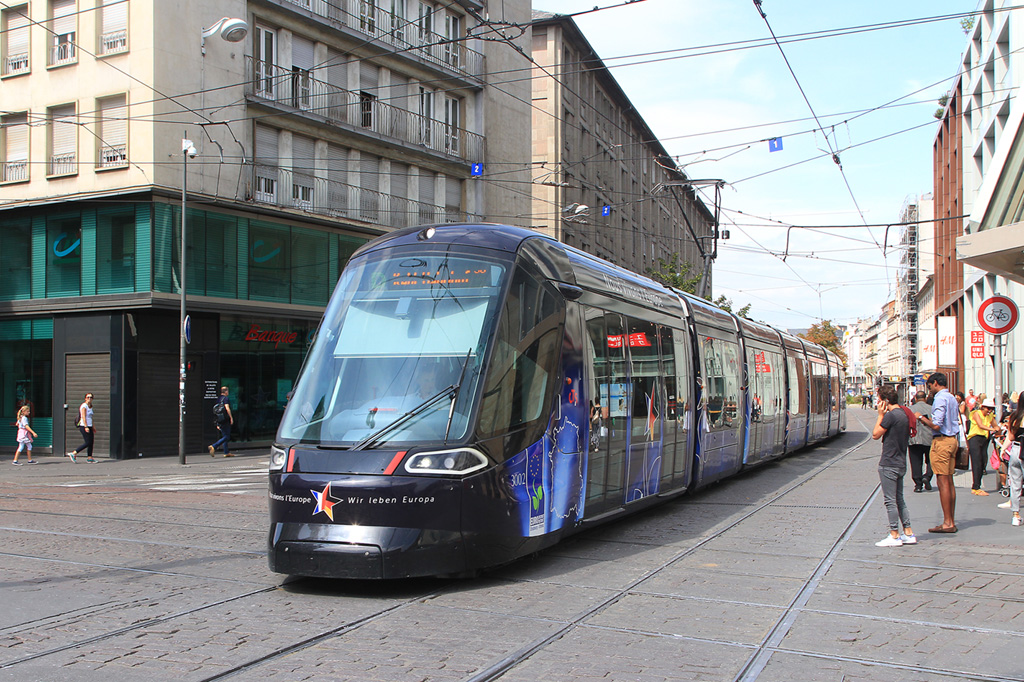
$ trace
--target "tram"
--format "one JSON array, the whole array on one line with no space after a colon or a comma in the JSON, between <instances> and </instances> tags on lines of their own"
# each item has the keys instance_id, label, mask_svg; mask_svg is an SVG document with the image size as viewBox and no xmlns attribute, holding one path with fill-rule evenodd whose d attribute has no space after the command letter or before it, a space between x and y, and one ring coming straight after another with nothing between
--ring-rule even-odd
<instances>
[{"instance_id":1,"label":"tram","mask_svg":"<svg viewBox=\"0 0 1024 682\"><path fill-rule=\"evenodd\" d=\"M539 551L588 526L618 518L816 443L845 429L844 371L836 355L814 344L765 325L755 323L526 229L486 223L405 228L367 243L352 256L329 303L282 420L271 455L269 477L269 564L272 571L290 575L361 579L470 574Z\"/></svg>"}]
</instances>

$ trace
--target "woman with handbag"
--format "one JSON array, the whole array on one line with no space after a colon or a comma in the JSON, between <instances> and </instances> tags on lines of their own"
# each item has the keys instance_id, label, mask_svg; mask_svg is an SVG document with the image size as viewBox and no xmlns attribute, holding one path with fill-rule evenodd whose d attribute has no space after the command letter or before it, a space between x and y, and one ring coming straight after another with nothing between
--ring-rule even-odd
<instances>
[{"instance_id":1,"label":"woman with handbag","mask_svg":"<svg viewBox=\"0 0 1024 682\"><path fill-rule=\"evenodd\" d=\"M999 429L994 412L995 408L995 403L993 399L987 398L982 401L981 407L973 411L970 416L970 429L967 436L973 479L971 493L976 495L987 496L988 494L981 486L987 463L986 452L988 444L993 434L998 433Z\"/></svg>"},{"instance_id":2,"label":"woman with handbag","mask_svg":"<svg viewBox=\"0 0 1024 682\"><path fill-rule=\"evenodd\" d=\"M1009 456L1008 469L1010 488L1010 498L1008 503L1012 513L1011 525L1021 526L1020 507L1020 500L1024 478L1024 467L1021 460L1021 450L1024 439L1024 429L1021 424L1024 420L1024 400L1019 400L1016 409L1010 418L1008 424L1008 432L1003 444L1003 454Z\"/></svg>"}]
</instances>

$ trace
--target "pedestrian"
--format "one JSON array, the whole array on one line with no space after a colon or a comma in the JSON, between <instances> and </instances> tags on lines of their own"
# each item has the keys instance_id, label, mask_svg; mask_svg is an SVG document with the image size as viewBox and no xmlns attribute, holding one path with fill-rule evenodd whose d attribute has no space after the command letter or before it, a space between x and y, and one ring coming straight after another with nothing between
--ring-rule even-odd
<instances>
[{"instance_id":1,"label":"pedestrian","mask_svg":"<svg viewBox=\"0 0 1024 682\"><path fill-rule=\"evenodd\" d=\"M929 375L926 386L932 398L932 417L917 416L918 421L933 430L933 438L929 453L929 462L936 479L943 516L943 521L941 525L929 529L929 533L956 533L955 514L956 493L953 481L956 453L959 446L957 436L960 431L957 401L948 390L948 379L944 373L938 372Z\"/></svg>"},{"instance_id":2,"label":"pedestrian","mask_svg":"<svg viewBox=\"0 0 1024 682\"><path fill-rule=\"evenodd\" d=\"M18 461L18 457L22 450L27 450L27 464L36 464L38 461L32 458L32 445L34 437L38 437L38 434L30 427L28 418L30 414L30 407L24 404L18 411L16 420L17 428L17 437L18 447L14 455L13 464L21 466L23 463Z\"/></svg>"},{"instance_id":3,"label":"pedestrian","mask_svg":"<svg viewBox=\"0 0 1024 682\"><path fill-rule=\"evenodd\" d=\"M988 447L991 437L1000 430L996 423L994 399L986 398L981 402L981 406L970 414L970 427L967 440L973 478L971 493L976 495L987 496L987 492L981 488L982 478L986 468Z\"/></svg>"},{"instance_id":4,"label":"pedestrian","mask_svg":"<svg viewBox=\"0 0 1024 682\"><path fill-rule=\"evenodd\" d=\"M875 545L879 547L895 547L907 544L916 544L917 540L912 530L909 512L903 494L903 482L907 467L907 456L911 427L910 418L913 413L899 405L898 395L894 387L885 385L878 389L877 411L879 416L872 432L872 439L882 439L882 449L878 467L879 477L889 524L889 534Z\"/></svg>"},{"instance_id":5,"label":"pedestrian","mask_svg":"<svg viewBox=\"0 0 1024 682\"><path fill-rule=\"evenodd\" d=\"M1024 401L1018 400L1017 408L1009 419L1007 434L1003 443L1003 454L1009 457L1008 472L1010 491L1009 500L997 506L1001 508L1009 507L1012 513L1011 524L1015 526L1021 526L1020 507L1020 500L1024 478L1024 466L1021 459L1021 451L1024 440Z\"/></svg>"},{"instance_id":6,"label":"pedestrian","mask_svg":"<svg viewBox=\"0 0 1024 682\"><path fill-rule=\"evenodd\" d=\"M93 452L96 428L94 423L93 396L92 392L85 395L84 402L79 406L78 417L75 423L83 437L83 444L74 450L68 452L67 455L73 462L77 462L77 456L82 450L87 450L87 457L86 461L90 463L97 463L93 456Z\"/></svg>"},{"instance_id":7,"label":"pedestrian","mask_svg":"<svg viewBox=\"0 0 1024 682\"><path fill-rule=\"evenodd\" d=\"M976 404L979 399L979 397L975 395L974 389L972 388L968 390L968 394L965 399L966 405L966 409L968 412L972 411L976 408ZM962 392L958 392L958 394L962 395Z\"/></svg>"},{"instance_id":8,"label":"pedestrian","mask_svg":"<svg viewBox=\"0 0 1024 682\"><path fill-rule=\"evenodd\" d=\"M932 473L928 459L928 453L932 440L932 431L922 425L910 439L908 453L912 478L915 484L914 492L919 493L932 490L931 480ZM932 413L931 407L926 401L927 394L923 391L918 391L915 396L915 403L910 407L915 415L922 415L930 418Z\"/></svg>"},{"instance_id":9,"label":"pedestrian","mask_svg":"<svg viewBox=\"0 0 1024 682\"><path fill-rule=\"evenodd\" d=\"M233 421L233 417L230 406L229 394L229 390L227 386L222 386L220 390L221 395L219 397L213 408L215 424L222 437L213 444L207 447L211 457L215 457L217 448L223 445L224 453L224 457L233 457L229 450L229 443Z\"/></svg>"},{"instance_id":10,"label":"pedestrian","mask_svg":"<svg viewBox=\"0 0 1024 682\"><path fill-rule=\"evenodd\" d=\"M868 398L866 393L861 395L861 405L862 409L867 409L867 406Z\"/></svg>"}]
</instances>

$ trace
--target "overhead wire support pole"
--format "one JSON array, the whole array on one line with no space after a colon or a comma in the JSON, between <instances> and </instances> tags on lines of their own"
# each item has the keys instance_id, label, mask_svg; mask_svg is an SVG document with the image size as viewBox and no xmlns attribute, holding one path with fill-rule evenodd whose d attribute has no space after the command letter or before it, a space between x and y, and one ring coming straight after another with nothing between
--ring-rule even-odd
<instances>
[{"instance_id":1,"label":"overhead wire support pole","mask_svg":"<svg viewBox=\"0 0 1024 682\"><path fill-rule=\"evenodd\" d=\"M710 281L711 266L717 257L717 243L719 235L719 228L721 197L721 187L726 183L722 179L697 179L691 180L673 181L662 183L654 187L653 194L664 188L669 188L674 199L679 207L689 232L693 238L703 261L703 268L701 278L697 286L696 295L702 298L706 297ZM684 187L691 188L695 185L707 185L712 183L715 187L715 206L712 229L712 247L708 249L704 247L703 241L709 237L698 237L679 197L675 191L675 187Z\"/></svg>"}]
</instances>

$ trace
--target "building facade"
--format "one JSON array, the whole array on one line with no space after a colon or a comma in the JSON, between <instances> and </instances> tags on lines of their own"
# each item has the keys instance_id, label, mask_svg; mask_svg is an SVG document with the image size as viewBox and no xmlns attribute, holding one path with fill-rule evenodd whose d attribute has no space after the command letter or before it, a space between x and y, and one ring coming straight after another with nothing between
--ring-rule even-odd
<instances>
[{"instance_id":1,"label":"building facade","mask_svg":"<svg viewBox=\"0 0 1024 682\"><path fill-rule=\"evenodd\" d=\"M659 270L678 253L678 262L690 264L690 276L700 275L716 249L715 217L698 192L714 199L716 186L689 178L678 168L570 17L534 10L532 26L533 90L533 227L565 243L639 273ZM711 292L709 268L706 292Z\"/></svg>"},{"instance_id":2,"label":"building facade","mask_svg":"<svg viewBox=\"0 0 1024 682\"><path fill-rule=\"evenodd\" d=\"M99 454L119 458L177 453L182 224L191 337L187 354L185 451L199 452L214 437L211 409L219 385L230 387L236 439L255 445L270 442L318 320L349 255L365 241L392 229L416 224L491 219L529 212L529 197L473 173L495 162L511 182L529 183L529 85L500 78L489 86L488 72L528 68L525 58L513 46L471 37L488 10L485 1L369 0L268 0L164 3L153 0L32 0L7 4L0 14L0 79L4 99L0 123L0 248L10 269L0 281L0 338L7 348L0 370L0 413L13 415L20 404L31 404L39 444L60 452L80 442L73 420L85 391L95 394ZM528 23L529 3L504 0L505 20Z\"/></svg>"}]
</instances>

